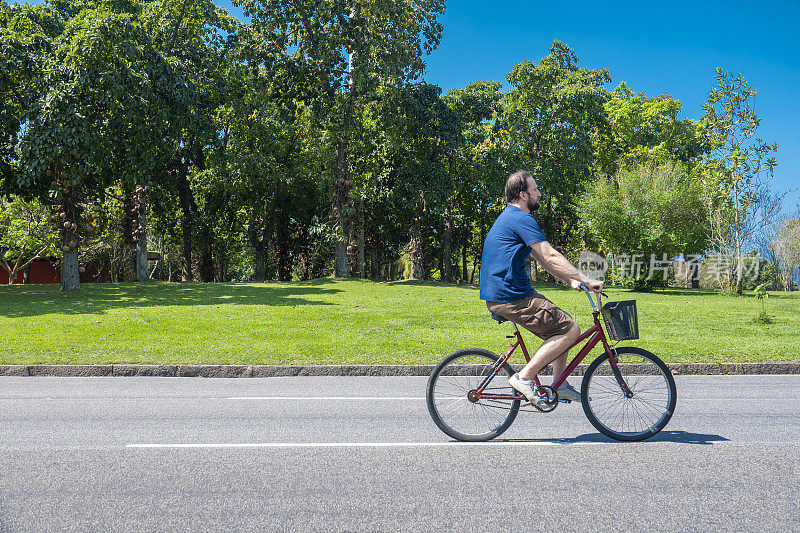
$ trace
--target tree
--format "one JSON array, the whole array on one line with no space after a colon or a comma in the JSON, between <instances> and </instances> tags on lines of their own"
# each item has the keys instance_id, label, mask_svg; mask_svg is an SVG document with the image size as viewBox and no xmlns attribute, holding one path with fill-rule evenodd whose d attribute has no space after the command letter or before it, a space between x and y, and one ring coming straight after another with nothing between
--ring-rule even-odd
<instances>
[{"instance_id":1,"label":"tree","mask_svg":"<svg viewBox=\"0 0 800 533\"><path fill-rule=\"evenodd\" d=\"M608 128L597 132L595 146L598 168L608 175L612 175L621 167L631 165L635 166L644 162L656 160L662 162L667 160L692 161L703 153L703 145L696 122L690 119L681 120L676 117L681 110L681 103L677 100L664 95L649 99L642 93L634 93L623 81L611 94L604 107L608 122Z\"/></svg>"},{"instance_id":2,"label":"tree","mask_svg":"<svg viewBox=\"0 0 800 533\"><path fill-rule=\"evenodd\" d=\"M594 161L592 140L597 130L607 127L603 105L607 98L603 85L611 80L607 69L586 69L577 67L578 59L571 48L555 40L550 47L550 53L537 64L531 61L518 63L506 77L512 87L503 97L502 125L508 136L507 150L514 154L517 166L529 170L542 189L541 209L536 217L549 240L561 248L573 245L577 237L578 221L574 200L589 182Z\"/></svg>"},{"instance_id":3,"label":"tree","mask_svg":"<svg viewBox=\"0 0 800 533\"><path fill-rule=\"evenodd\" d=\"M445 104L440 97L441 89L433 84L411 84L389 91L382 100L382 106L376 110L376 144L382 155L379 162L388 179L383 184L387 188L397 217L405 223L408 232L405 249L410 259L409 279L429 279L436 255L430 252L437 247L434 243L446 233L444 221L448 199L452 193L452 183L447 154L448 150L456 148L461 141L461 125L454 113Z\"/></svg>"},{"instance_id":4,"label":"tree","mask_svg":"<svg viewBox=\"0 0 800 533\"><path fill-rule=\"evenodd\" d=\"M56 254L58 249L58 232L54 230L50 220L51 215L48 209L36 199L26 200L17 195L5 198L0 195L0 263L9 274L9 284L13 284L18 274L26 268L35 260L42 257L48 257Z\"/></svg>"},{"instance_id":5,"label":"tree","mask_svg":"<svg viewBox=\"0 0 800 533\"><path fill-rule=\"evenodd\" d=\"M4 0L0 0L0 82L0 194L9 193L15 189L17 176L20 171L17 143L24 120L23 115L31 100L37 97L36 81L41 72L41 53L43 49L49 49L52 36L60 32L59 23L52 14L42 6L26 6L10 5Z\"/></svg>"},{"instance_id":6,"label":"tree","mask_svg":"<svg viewBox=\"0 0 800 533\"><path fill-rule=\"evenodd\" d=\"M85 206L103 195L108 186L118 179L129 180L143 189L150 173L159 163L155 146L162 142L159 107L163 102L180 100L183 88L170 67L156 51L146 33L136 21L137 5L126 3L115 4L116 11L102 4L53 2L51 10L57 12L63 21L63 31L37 50L36 61L41 67L35 83L34 97L28 103L23 116L26 126L20 130L19 145L20 173L18 177L19 186L36 192L55 206L62 232L62 292L79 291L78 264L79 248L88 236L89 228L84 225Z\"/></svg>"},{"instance_id":7,"label":"tree","mask_svg":"<svg viewBox=\"0 0 800 533\"><path fill-rule=\"evenodd\" d=\"M755 230L763 224L764 220L753 219L754 207L761 201L768 190L768 182L777 163L775 158L769 156L779 147L755 136L761 120L755 113L755 99L757 92L740 73L735 79L718 67L715 74L716 85L708 92L708 100L702 105L705 113L701 121L704 136L710 152L704 159L701 174L706 189L708 218L711 226L711 246L720 253L733 256L733 272L728 272L728 278L734 278L733 287L741 295L743 276L742 246Z\"/></svg>"},{"instance_id":8,"label":"tree","mask_svg":"<svg viewBox=\"0 0 800 533\"><path fill-rule=\"evenodd\" d=\"M224 209L225 194L218 198L204 183L206 177L216 181L217 177L207 173L210 154L224 143L224 129L215 121L219 109L238 92L235 55L241 24L224 10L209 0L159 0L144 4L141 20L157 51L185 81L180 94L183 98L180 106L164 106L163 114L166 126L162 136L169 147L154 174L159 179L153 188L168 190L177 205L182 257L182 280L213 281L215 274L214 259L215 225L218 220L217 213Z\"/></svg>"},{"instance_id":9,"label":"tree","mask_svg":"<svg viewBox=\"0 0 800 533\"><path fill-rule=\"evenodd\" d=\"M591 239L595 239L603 252L614 255L614 267L621 267L619 280L639 291L666 285L666 278L657 274L655 268L665 268L662 263L682 254L694 254L704 251L708 237L708 229L705 223L700 183L690 177L680 162L670 161L664 163L644 163L632 169L621 169L612 178L600 173L579 202L581 222Z\"/></svg>"},{"instance_id":10,"label":"tree","mask_svg":"<svg viewBox=\"0 0 800 533\"><path fill-rule=\"evenodd\" d=\"M336 238L334 266L334 275L341 278L349 275L348 247L353 227L354 210L350 200L352 187L350 154L352 137L358 126L355 121L361 101L382 85L397 85L416 79L424 69L423 54L429 53L438 45L442 29L437 17L444 12L444 0L414 0L400 3L390 0L367 2L323 0L245 0L243 4L255 27L281 49L295 49L293 56L315 83L318 107L323 117L323 126L330 134L331 152L331 206Z\"/></svg>"},{"instance_id":11,"label":"tree","mask_svg":"<svg viewBox=\"0 0 800 533\"><path fill-rule=\"evenodd\" d=\"M228 184L235 195L233 202L243 209L246 241L253 257L253 280L264 281L267 277L267 263L275 264L278 280L292 280L294 266L298 266L298 276L303 278L315 273L321 273L319 256L327 253L324 245L318 246L316 229L326 226L320 222L325 208L320 203L325 196L323 140L319 138L316 118L313 107L313 94L297 67L283 52L270 47L251 27L240 28L237 54L228 71L234 85L225 104L220 107L217 114L218 127L224 132L223 141L208 161L212 165L221 166L218 171L228 176Z\"/></svg>"},{"instance_id":12,"label":"tree","mask_svg":"<svg viewBox=\"0 0 800 533\"><path fill-rule=\"evenodd\" d=\"M781 252L781 232L785 224L790 218L781 211L786 192L767 192L755 207L756 215L752 218L763 222L754 233L750 242L758 252L764 261L765 270L759 270L759 279L766 284L769 289L776 290L785 285L784 281L787 279L786 264L782 259Z\"/></svg>"},{"instance_id":13,"label":"tree","mask_svg":"<svg viewBox=\"0 0 800 533\"><path fill-rule=\"evenodd\" d=\"M800 216L793 218L789 218L784 221L777 239L776 246L778 263L780 264L781 280L784 290L793 290L796 283L797 270L800 268Z\"/></svg>"},{"instance_id":14,"label":"tree","mask_svg":"<svg viewBox=\"0 0 800 533\"><path fill-rule=\"evenodd\" d=\"M443 99L453 111L461 124L464 141L450 152L453 193L450 202L453 230L460 247L461 271L460 278L465 282L469 282L471 277L468 273L468 256L472 253L474 273L482 253L483 243L489 225L502 208L503 187L509 168L513 166L505 142L508 132L500 129L498 119L501 113L502 83L494 81L472 83L463 88L451 89Z\"/></svg>"}]
</instances>

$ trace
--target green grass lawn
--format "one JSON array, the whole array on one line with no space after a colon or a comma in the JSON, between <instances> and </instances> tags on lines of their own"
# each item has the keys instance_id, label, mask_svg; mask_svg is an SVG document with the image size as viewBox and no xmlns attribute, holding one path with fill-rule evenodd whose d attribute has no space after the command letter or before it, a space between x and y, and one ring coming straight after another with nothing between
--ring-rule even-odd
<instances>
[{"instance_id":1,"label":"green grass lawn","mask_svg":"<svg viewBox=\"0 0 800 533\"><path fill-rule=\"evenodd\" d=\"M4 341L0 349L0 364L70 363L255 364L352 364L375 363L408 364L437 362L443 355L463 347L481 347L503 352L511 325L493 322L475 287L409 282L377 283L368 281L321 279L308 282L276 284L84 284L79 294L61 295L57 285L0 286L0 327ZM774 323L764 324L754 322L762 304L750 295L740 297L695 290L666 290L649 294L608 289L611 299L637 299L641 339L628 343L648 348L669 362L800 361L800 293L770 293L766 308ZM556 286L538 287L544 294L575 317L583 329L591 324L590 308L585 294ZM538 338L526 333L525 339L532 348L538 347Z\"/></svg>"}]
</instances>

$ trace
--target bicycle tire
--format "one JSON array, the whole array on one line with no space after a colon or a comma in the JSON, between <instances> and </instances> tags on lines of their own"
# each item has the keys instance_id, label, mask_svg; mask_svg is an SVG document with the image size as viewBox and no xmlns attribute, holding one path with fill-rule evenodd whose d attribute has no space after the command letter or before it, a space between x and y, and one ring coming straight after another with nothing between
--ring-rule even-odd
<instances>
[{"instance_id":1,"label":"bicycle tire","mask_svg":"<svg viewBox=\"0 0 800 533\"><path fill-rule=\"evenodd\" d=\"M592 362L586 370L581 387L581 401L585 415L592 425L604 435L619 441L640 441L654 436L665 427L673 415L677 399L676 385L670 370L657 356L644 349L632 347L621 347L613 350L621 364L617 367L634 396L629 398L625 396L613 373L608 356L605 352Z\"/></svg>"},{"instance_id":2,"label":"bicycle tire","mask_svg":"<svg viewBox=\"0 0 800 533\"><path fill-rule=\"evenodd\" d=\"M435 424L448 436L461 441L486 441L495 438L508 429L515 419L519 410L520 400L480 400L474 403L469 400L467 395L472 390L476 389L489 373L500 356L488 350L474 348L459 350L448 355L435 367L428 380L426 394L428 410ZM515 373L509 363L504 363L493 380L501 380L488 390L504 394L512 394L513 390L507 383L507 378ZM463 367L464 363L477 365L472 367Z\"/></svg>"}]
</instances>

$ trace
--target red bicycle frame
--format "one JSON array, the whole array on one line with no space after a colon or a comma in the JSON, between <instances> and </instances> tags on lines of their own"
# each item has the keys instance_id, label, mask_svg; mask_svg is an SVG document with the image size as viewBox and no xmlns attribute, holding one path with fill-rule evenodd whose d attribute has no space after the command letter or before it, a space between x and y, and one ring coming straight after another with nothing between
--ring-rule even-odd
<instances>
[{"instance_id":1,"label":"red bicycle frame","mask_svg":"<svg viewBox=\"0 0 800 533\"><path fill-rule=\"evenodd\" d=\"M552 389L558 389L581 362L600 341L609 357L609 361L613 372L626 397L632 394L618 369L617 360L608 343L606 336L599 318L600 310L596 308L593 311L594 325L579 336L569 349L573 348L583 341L589 339L561 374L555 380L552 385ZM498 359L494 365L491 372L471 395L476 401L480 399L506 399L528 401L521 395L488 394L484 392L489 383L511 356L517 347L521 348L527 363L531 360L520 331L514 323L516 341L512 343L508 352ZM537 374L534 378L537 388L541 385Z\"/></svg>"}]
</instances>

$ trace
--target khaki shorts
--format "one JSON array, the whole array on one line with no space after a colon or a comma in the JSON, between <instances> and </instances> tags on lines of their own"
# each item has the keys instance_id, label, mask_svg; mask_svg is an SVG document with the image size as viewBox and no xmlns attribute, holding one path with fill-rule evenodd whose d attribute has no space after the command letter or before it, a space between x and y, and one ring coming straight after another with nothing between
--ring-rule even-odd
<instances>
[{"instance_id":1,"label":"khaki shorts","mask_svg":"<svg viewBox=\"0 0 800 533\"><path fill-rule=\"evenodd\" d=\"M558 307L545 297L534 290L532 294L522 299L507 303L486 302L489 311L499 315L527 329L544 340L557 335L564 335L575 323L570 315Z\"/></svg>"}]
</instances>

